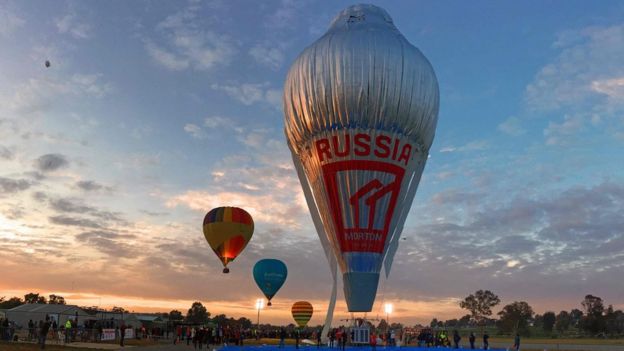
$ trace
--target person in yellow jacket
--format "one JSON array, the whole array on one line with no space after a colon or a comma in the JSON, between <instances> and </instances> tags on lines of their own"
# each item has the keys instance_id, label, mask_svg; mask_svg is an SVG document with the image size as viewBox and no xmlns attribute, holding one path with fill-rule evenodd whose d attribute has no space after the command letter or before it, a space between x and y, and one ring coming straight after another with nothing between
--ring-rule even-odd
<instances>
[{"instance_id":1,"label":"person in yellow jacket","mask_svg":"<svg viewBox=\"0 0 624 351\"><path fill-rule=\"evenodd\" d=\"M70 319L68 319L65 324L65 343L70 343L71 339L71 334L72 324Z\"/></svg>"}]
</instances>

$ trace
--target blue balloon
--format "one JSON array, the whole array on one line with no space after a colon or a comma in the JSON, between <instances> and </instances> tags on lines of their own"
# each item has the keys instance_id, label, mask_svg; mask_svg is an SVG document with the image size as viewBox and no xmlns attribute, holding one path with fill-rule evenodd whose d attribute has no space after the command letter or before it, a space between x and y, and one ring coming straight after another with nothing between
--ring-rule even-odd
<instances>
[{"instance_id":1,"label":"blue balloon","mask_svg":"<svg viewBox=\"0 0 624 351\"><path fill-rule=\"evenodd\" d=\"M282 261L275 259L263 259L254 264L253 272L254 280L260 289L269 301L267 305L271 306L271 300L284 283L287 277L287 267Z\"/></svg>"}]
</instances>

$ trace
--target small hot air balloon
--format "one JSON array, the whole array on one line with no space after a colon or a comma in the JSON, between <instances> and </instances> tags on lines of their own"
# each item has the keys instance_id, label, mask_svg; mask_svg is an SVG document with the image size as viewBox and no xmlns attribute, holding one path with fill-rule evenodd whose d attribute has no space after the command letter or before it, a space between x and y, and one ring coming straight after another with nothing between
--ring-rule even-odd
<instances>
[{"instance_id":1,"label":"small hot air balloon","mask_svg":"<svg viewBox=\"0 0 624 351\"><path fill-rule=\"evenodd\" d=\"M305 327L311 318L313 314L313 306L309 302L305 301L299 301L294 303L291 309L292 315L295 321L299 327Z\"/></svg>"},{"instance_id":2,"label":"small hot air balloon","mask_svg":"<svg viewBox=\"0 0 624 351\"><path fill-rule=\"evenodd\" d=\"M224 266L223 273L229 273L229 268L226 266L237 257L243 250L251 239L254 229L254 223L251 215L244 210L236 207L218 207L208 212L205 217L203 223L203 232L205 237L209 244Z\"/></svg>"},{"instance_id":3,"label":"small hot air balloon","mask_svg":"<svg viewBox=\"0 0 624 351\"><path fill-rule=\"evenodd\" d=\"M314 223L332 269L335 284L336 266L341 269L345 298L350 312L370 312L374 303L382 265L388 277L404 224L416 192L434 136L438 118L439 90L434 70L426 57L401 34L386 11L373 5L353 5L339 13L325 34L300 54L291 67L284 85L285 134ZM331 305L336 301L334 288Z\"/></svg>"},{"instance_id":4,"label":"small hot air balloon","mask_svg":"<svg viewBox=\"0 0 624 351\"><path fill-rule=\"evenodd\" d=\"M254 264L253 273L254 279L256 283L268 300L267 306L271 306L271 300L284 283L287 277L287 267L282 261L275 259L263 259Z\"/></svg>"},{"instance_id":5,"label":"small hot air balloon","mask_svg":"<svg viewBox=\"0 0 624 351\"><path fill-rule=\"evenodd\" d=\"M50 61L48 60L46 60L44 64L46 68L49 68L51 65Z\"/></svg>"}]
</instances>

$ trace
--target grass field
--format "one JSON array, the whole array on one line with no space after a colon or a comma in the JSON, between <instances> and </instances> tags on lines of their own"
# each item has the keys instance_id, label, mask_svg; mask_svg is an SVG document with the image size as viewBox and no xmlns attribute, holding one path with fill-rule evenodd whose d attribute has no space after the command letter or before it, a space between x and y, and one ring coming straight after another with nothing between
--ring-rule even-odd
<instances>
[{"instance_id":1,"label":"grass field","mask_svg":"<svg viewBox=\"0 0 624 351\"><path fill-rule=\"evenodd\" d=\"M607 339L585 338L559 338L555 339L551 338L534 338L522 337L522 344L557 344L580 345L624 345L624 339ZM508 343L513 344L513 338L490 338L490 342L497 343Z\"/></svg>"}]
</instances>

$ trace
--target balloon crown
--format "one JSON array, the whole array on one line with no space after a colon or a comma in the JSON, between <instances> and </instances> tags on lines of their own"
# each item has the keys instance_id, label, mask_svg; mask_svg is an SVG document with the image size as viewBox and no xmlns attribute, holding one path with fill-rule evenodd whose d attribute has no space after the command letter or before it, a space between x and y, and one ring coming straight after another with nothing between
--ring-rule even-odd
<instances>
[{"instance_id":1,"label":"balloon crown","mask_svg":"<svg viewBox=\"0 0 624 351\"><path fill-rule=\"evenodd\" d=\"M329 29L330 31L344 29L352 29L359 24L366 24L367 29L378 27L389 28L397 30L390 15L383 9L377 6L369 4L359 4L350 6L341 11L333 20Z\"/></svg>"}]
</instances>

